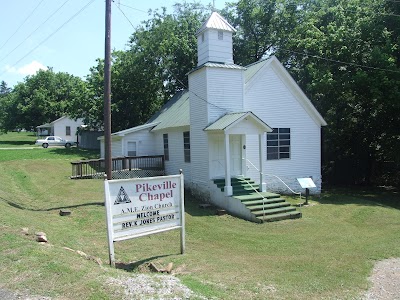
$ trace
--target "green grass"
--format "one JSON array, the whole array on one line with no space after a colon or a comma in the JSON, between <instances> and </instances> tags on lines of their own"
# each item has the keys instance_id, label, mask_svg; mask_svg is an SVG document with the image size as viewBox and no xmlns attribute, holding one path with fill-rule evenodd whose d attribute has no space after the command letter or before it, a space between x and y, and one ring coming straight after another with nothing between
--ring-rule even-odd
<instances>
[{"instance_id":1,"label":"green grass","mask_svg":"<svg viewBox=\"0 0 400 300\"><path fill-rule=\"evenodd\" d=\"M6 134L0 133L0 148L6 148L25 147L33 147L37 138L34 132L10 132Z\"/></svg>"},{"instance_id":2,"label":"green grass","mask_svg":"<svg viewBox=\"0 0 400 300\"><path fill-rule=\"evenodd\" d=\"M211 299L357 299L368 287L368 277L375 262L382 259L400 256L400 200L397 191L377 189L352 189L330 190L325 192L321 198L315 197L310 200L311 206L300 208L303 215L302 219L260 224L251 223L228 215L217 216L214 209L200 209L196 200L186 195L186 254L179 255L179 233L176 231L115 243L116 260L126 269L113 269L107 266L108 256L105 220L103 185L102 180L70 180L71 161L86 156L80 149L55 153L47 149L17 150L20 155L18 159L11 155L5 160L2 155L8 150L0 150L0 264L1 271L0 286L13 290L27 290L33 294L65 299L119 299L120 292L104 283L107 277L132 276L144 268L144 264L151 261L165 265L170 262L183 271L177 275L192 291ZM104 267L98 265L63 247L82 251L103 261ZM49 245L41 245L35 242L33 234L36 230L48 233ZM69 216L61 217L58 213L61 208L69 208L73 213ZM29 228L30 235L26 236L20 232L23 227ZM299 199L287 197L292 204L299 203ZM40 153L30 155L28 151Z\"/></svg>"}]
</instances>

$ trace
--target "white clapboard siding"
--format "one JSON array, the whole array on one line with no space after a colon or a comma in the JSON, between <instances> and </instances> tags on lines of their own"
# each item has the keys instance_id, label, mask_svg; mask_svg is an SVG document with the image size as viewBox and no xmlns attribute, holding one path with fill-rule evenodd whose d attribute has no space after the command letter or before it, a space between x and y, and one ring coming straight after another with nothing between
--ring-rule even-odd
<instances>
[{"instance_id":1,"label":"white clapboard siding","mask_svg":"<svg viewBox=\"0 0 400 300\"><path fill-rule=\"evenodd\" d=\"M77 142L79 142L79 135L77 135L77 131L80 126L84 124L82 119L77 119L76 121L67 117L63 117L53 122L54 135L62 138L67 140L71 140ZM70 135L66 135L66 127L69 126L70 128Z\"/></svg>"},{"instance_id":2,"label":"white clapboard siding","mask_svg":"<svg viewBox=\"0 0 400 300\"><path fill-rule=\"evenodd\" d=\"M137 156L156 155L160 155L163 153L157 153L155 149L155 144L154 135L148 131L150 130L148 129L144 129L139 131L127 134L123 137L123 155L126 156L128 155L127 150L127 146L128 142L136 142Z\"/></svg>"},{"instance_id":3,"label":"white clapboard siding","mask_svg":"<svg viewBox=\"0 0 400 300\"><path fill-rule=\"evenodd\" d=\"M222 116L229 112L239 112L244 110L243 97L244 93L243 70L228 69L224 68L211 67L207 69L207 101L210 102L208 113L208 125L214 122Z\"/></svg>"},{"instance_id":4,"label":"white clapboard siding","mask_svg":"<svg viewBox=\"0 0 400 300\"><path fill-rule=\"evenodd\" d=\"M251 89L246 89L245 93L246 99L246 109L253 111L268 124L271 128L290 128L291 132L291 158L279 160L266 160L266 153L263 155L265 162L264 172L284 177L288 177L311 176L320 178L321 173L320 138L320 126L304 109L295 96L273 68L270 67L258 76L256 81L252 82ZM252 151L257 148L248 146L247 157L251 160L255 160L258 155L258 150Z\"/></svg>"},{"instance_id":5,"label":"white clapboard siding","mask_svg":"<svg viewBox=\"0 0 400 300\"><path fill-rule=\"evenodd\" d=\"M204 36L204 41L201 33L198 37L198 64L199 66L207 62L219 62L223 63L232 64L233 62L232 37L232 32L223 31L223 39L221 40L218 39L218 30L214 29L209 29L203 32Z\"/></svg>"},{"instance_id":6,"label":"white clapboard siding","mask_svg":"<svg viewBox=\"0 0 400 300\"><path fill-rule=\"evenodd\" d=\"M179 174L179 170L183 170L185 182L191 182L191 163L184 162L183 132L189 131L189 128L171 128L170 130L161 132L160 130L153 134L156 142L155 147L156 152L160 155L164 154L163 136L164 132L168 134L169 153L169 160L165 160L165 169L166 175L172 175Z\"/></svg>"},{"instance_id":7,"label":"white clapboard siding","mask_svg":"<svg viewBox=\"0 0 400 300\"><path fill-rule=\"evenodd\" d=\"M161 155L162 153L157 152L155 148L155 138L153 133L149 132L149 128L137 131L121 136L112 135L112 139L111 146L112 157L128 156L128 142L136 142L136 148L137 152L136 156ZM104 139L100 139L100 153L102 158L104 158Z\"/></svg>"},{"instance_id":8,"label":"white clapboard siding","mask_svg":"<svg viewBox=\"0 0 400 300\"><path fill-rule=\"evenodd\" d=\"M209 107L207 93L207 73L205 68L203 68L194 72L189 75L190 106L190 118L191 154L192 160L191 164L192 172L192 182L199 184L203 184L208 183L208 176L209 172L208 167L209 156L208 149L208 140L207 135L203 130L208 124L207 116Z\"/></svg>"}]
</instances>

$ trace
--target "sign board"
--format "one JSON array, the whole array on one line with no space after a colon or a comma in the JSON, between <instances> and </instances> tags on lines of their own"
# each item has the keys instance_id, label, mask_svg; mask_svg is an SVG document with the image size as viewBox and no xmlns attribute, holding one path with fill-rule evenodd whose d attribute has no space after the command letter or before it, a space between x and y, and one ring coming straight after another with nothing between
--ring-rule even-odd
<instances>
[{"instance_id":1,"label":"sign board","mask_svg":"<svg viewBox=\"0 0 400 300\"><path fill-rule=\"evenodd\" d=\"M108 240L109 244L110 263L114 266L114 242L148 235L176 229L181 229L181 252L184 253L184 193L183 174L179 175L115 180L105 180L105 198L107 217Z\"/></svg>"},{"instance_id":2,"label":"sign board","mask_svg":"<svg viewBox=\"0 0 400 300\"><path fill-rule=\"evenodd\" d=\"M297 178L298 181L302 188L316 188L316 186L312 179L313 178Z\"/></svg>"}]
</instances>

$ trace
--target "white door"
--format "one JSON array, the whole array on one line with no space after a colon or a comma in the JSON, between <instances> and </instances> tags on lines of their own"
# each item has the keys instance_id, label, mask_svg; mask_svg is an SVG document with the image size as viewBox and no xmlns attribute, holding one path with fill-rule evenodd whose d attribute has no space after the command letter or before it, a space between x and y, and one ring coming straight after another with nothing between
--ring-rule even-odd
<instances>
[{"instance_id":1,"label":"white door","mask_svg":"<svg viewBox=\"0 0 400 300\"><path fill-rule=\"evenodd\" d=\"M241 143L241 136L239 135L231 135L230 138L230 152L231 160L230 158L231 166L231 175L237 176L238 175L242 175L242 155L241 148L242 150Z\"/></svg>"},{"instance_id":2,"label":"white door","mask_svg":"<svg viewBox=\"0 0 400 300\"><path fill-rule=\"evenodd\" d=\"M225 158L224 135L220 135L216 136L210 136L211 148L210 154L211 166L211 178L221 178L225 176ZM230 152L231 172L231 176L236 176L242 174L242 168L241 135L230 135Z\"/></svg>"}]
</instances>

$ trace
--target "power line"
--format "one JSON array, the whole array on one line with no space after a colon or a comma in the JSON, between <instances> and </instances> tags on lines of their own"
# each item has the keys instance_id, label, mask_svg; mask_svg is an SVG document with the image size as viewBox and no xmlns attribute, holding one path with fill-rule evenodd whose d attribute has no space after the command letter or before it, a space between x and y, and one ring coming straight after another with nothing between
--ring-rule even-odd
<instances>
[{"instance_id":1,"label":"power line","mask_svg":"<svg viewBox=\"0 0 400 300\"><path fill-rule=\"evenodd\" d=\"M176 81L180 83L187 91L192 93L201 100L208 104L213 106L223 111L228 111L228 110L219 106L215 105L215 104L208 101L194 92L195 91L189 90L189 89L169 68L165 67L166 70L174 77ZM127 20L131 25L134 29L136 29L131 22L124 13L119 6L117 6L120 11ZM155 54L154 52L153 54Z\"/></svg>"},{"instance_id":2,"label":"power line","mask_svg":"<svg viewBox=\"0 0 400 300\"><path fill-rule=\"evenodd\" d=\"M123 6L131 9L134 10L145 13L147 14L148 12L143 10L132 7L124 4L119 3L118 6Z\"/></svg>"},{"instance_id":3,"label":"power line","mask_svg":"<svg viewBox=\"0 0 400 300\"><path fill-rule=\"evenodd\" d=\"M291 50L281 49L283 51L291 53L298 54L310 57L327 61L341 64L353 66L358 67L375 70L390 72L395 73L400 73L400 71L392 70L388 69L380 68L354 63L341 61L333 59L315 55L309 54L304 52L300 52Z\"/></svg>"},{"instance_id":4,"label":"power line","mask_svg":"<svg viewBox=\"0 0 400 300\"><path fill-rule=\"evenodd\" d=\"M39 3L33 10L25 19L22 23L15 31L5 42L0 48L0 51L7 43L19 30L33 14L40 5L44 0L41 0Z\"/></svg>"},{"instance_id":5,"label":"power line","mask_svg":"<svg viewBox=\"0 0 400 300\"><path fill-rule=\"evenodd\" d=\"M1 59L0 58L0 62L2 61L15 51L18 48L30 37L42 26L52 17L68 2L71 0L67 0L57 9L42 23L32 32L19 44L13 49L5 56Z\"/></svg>"},{"instance_id":6,"label":"power line","mask_svg":"<svg viewBox=\"0 0 400 300\"><path fill-rule=\"evenodd\" d=\"M48 36L34 48L26 54L24 56L11 66L9 67L11 68L18 64L20 62L44 43L49 39L67 24L77 16L91 4L96 0L90 0L89 2L76 13L65 22L53 32ZM2 75L7 71L5 71L1 73L0 72L0 76Z\"/></svg>"}]
</instances>

